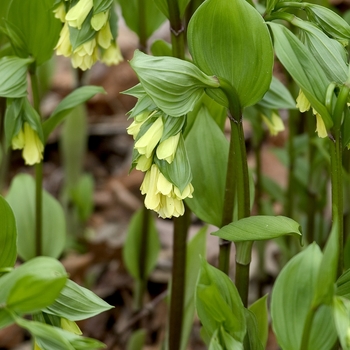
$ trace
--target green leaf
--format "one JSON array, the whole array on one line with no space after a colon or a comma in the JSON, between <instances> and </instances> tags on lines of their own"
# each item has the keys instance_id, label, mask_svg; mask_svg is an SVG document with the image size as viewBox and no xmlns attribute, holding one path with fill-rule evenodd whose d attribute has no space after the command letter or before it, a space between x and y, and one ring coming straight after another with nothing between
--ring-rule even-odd
<instances>
[{"instance_id":1,"label":"green leaf","mask_svg":"<svg viewBox=\"0 0 350 350\"><path fill-rule=\"evenodd\" d=\"M268 89L272 78L273 54L271 39L265 23L260 14L247 2L243 0L207 0L200 6L192 17L188 29L188 39L189 49L195 63L202 71L209 75L215 75L220 78L226 79L236 90L242 108L253 104L259 101Z\"/></svg>"},{"instance_id":2,"label":"green leaf","mask_svg":"<svg viewBox=\"0 0 350 350\"><path fill-rule=\"evenodd\" d=\"M104 12L111 8L112 4L113 4L113 0L94 0L93 3L93 13L94 15L100 13L100 12Z\"/></svg>"},{"instance_id":3,"label":"green leaf","mask_svg":"<svg viewBox=\"0 0 350 350\"><path fill-rule=\"evenodd\" d=\"M309 18L309 20L315 23L328 35L336 39L341 41L345 40L345 44L349 41L350 37L350 26L345 20L330 9L320 5L308 3L303 3L306 12Z\"/></svg>"},{"instance_id":4,"label":"green leaf","mask_svg":"<svg viewBox=\"0 0 350 350\"><path fill-rule=\"evenodd\" d=\"M17 317L16 322L19 326L27 330L34 336L36 341L40 348L44 349L57 350L71 350L96 349L103 348L106 346L104 344L94 339L90 338L83 337L62 329L55 327L39 322L34 321L30 321Z\"/></svg>"},{"instance_id":5,"label":"green leaf","mask_svg":"<svg viewBox=\"0 0 350 350\"><path fill-rule=\"evenodd\" d=\"M289 73L300 87L311 104L322 117L328 129L334 124L324 103L326 96L326 91L330 82L317 61L304 44L288 29L284 26L270 22L268 23L272 31L275 50L278 58Z\"/></svg>"},{"instance_id":6,"label":"green leaf","mask_svg":"<svg viewBox=\"0 0 350 350\"><path fill-rule=\"evenodd\" d=\"M67 280L66 284L54 302L45 309L43 311L49 314L56 315L63 317L72 321L80 321L94 316L113 307L107 303L91 291L70 280Z\"/></svg>"},{"instance_id":7,"label":"green leaf","mask_svg":"<svg viewBox=\"0 0 350 350\"><path fill-rule=\"evenodd\" d=\"M192 330L195 310L195 292L197 280L201 264L201 256L205 256L206 248L206 237L207 227L202 227L198 232L189 242L187 246L186 259L185 288L184 314L183 318L181 342L180 350L186 350L188 345L188 341Z\"/></svg>"},{"instance_id":8,"label":"green leaf","mask_svg":"<svg viewBox=\"0 0 350 350\"><path fill-rule=\"evenodd\" d=\"M137 34L139 38L143 38L146 40L152 35L154 31L158 29L165 20L166 19L163 14L159 10L153 0L146 0L142 1L142 7L140 6L141 2L137 0L118 0L121 7L123 16L125 20L128 27ZM144 20L145 27L142 26L142 23L139 19L141 15Z\"/></svg>"},{"instance_id":9,"label":"green leaf","mask_svg":"<svg viewBox=\"0 0 350 350\"><path fill-rule=\"evenodd\" d=\"M145 329L138 329L132 333L128 341L126 348L126 350L142 350L144 347L146 339L146 336L147 334Z\"/></svg>"},{"instance_id":10,"label":"green leaf","mask_svg":"<svg viewBox=\"0 0 350 350\"><path fill-rule=\"evenodd\" d=\"M246 318L247 326L247 331L246 336L244 341L245 347L245 349L264 350L265 348L262 343L259 337L259 332L258 325L256 317L254 313L247 309L245 309Z\"/></svg>"},{"instance_id":11,"label":"green leaf","mask_svg":"<svg viewBox=\"0 0 350 350\"><path fill-rule=\"evenodd\" d=\"M316 287L319 270L322 260L322 253L317 245L313 243L304 250L289 261L280 273L275 283L272 294L271 307L271 313L273 324L273 328L280 346L285 350L295 350L300 349L301 342L305 321L308 313L311 307ZM323 305L317 310L312 327L308 349L304 350L329 350L332 346L335 340L335 329L331 322L331 309Z\"/></svg>"},{"instance_id":12,"label":"green leaf","mask_svg":"<svg viewBox=\"0 0 350 350\"><path fill-rule=\"evenodd\" d=\"M186 146L193 176L192 184L194 188L193 198L186 200L186 203L195 214L201 219L206 222L214 225L220 227L222 218L223 202L225 187L226 173L228 153L228 142L221 130L209 114L207 108L202 108L196 118L193 126L186 139ZM205 196L199 195L205 193Z\"/></svg>"},{"instance_id":13,"label":"green leaf","mask_svg":"<svg viewBox=\"0 0 350 350\"><path fill-rule=\"evenodd\" d=\"M301 227L297 222L289 218L282 216L264 216L253 216L241 219L223 227L219 230L212 233L214 235L224 239L236 242L252 241L261 240L272 239L286 235L292 235L301 236Z\"/></svg>"},{"instance_id":14,"label":"green leaf","mask_svg":"<svg viewBox=\"0 0 350 350\"><path fill-rule=\"evenodd\" d=\"M140 209L133 217L130 222L128 232L123 250L123 260L130 274L136 279L147 279L154 268L157 260L160 249L160 243L153 216L149 213L146 214L146 209ZM148 234L147 247L144 246L142 239L143 230L145 229L144 225L144 215L147 215L148 221ZM140 267L140 255L142 250L145 250L146 261Z\"/></svg>"},{"instance_id":15,"label":"green leaf","mask_svg":"<svg viewBox=\"0 0 350 350\"><path fill-rule=\"evenodd\" d=\"M141 83L146 92L152 99L158 107L166 113L174 117L182 116L193 110L196 103L202 97L205 88L218 88L219 84L216 78L205 74L197 67L190 62L172 57L156 57L148 55L136 50L133 58L129 63L138 76Z\"/></svg>"},{"instance_id":16,"label":"green leaf","mask_svg":"<svg viewBox=\"0 0 350 350\"><path fill-rule=\"evenodd\" d=\"M5 308L0 308L0 328L2 329L14 323L15 321L12 315L12 313Z\"/></svg>"},{"instance_id":17,"label":"green leaf","mask_svg":"<svg viewBox=\"0 0 350 350\"><path fill-rule=\"evenodd\" d=\"M226 274L210 265L203 259L196 290L196 307L198 316L208 335L212 337L217 328L222 326L226 332L239 342L243 342L246 331L245 310L237 290L235 286Z\"/></svg>"},{"instance_id":18,"label":"green leaf","mask_svg":"<svg viewBox=\"0 0 350 350\"><path fill-rule=\"evenodd\" d=\"M209 346L209 350L223 350L227 349L244 350L243 343L236 340L222 327L219 327L214 333L211 339Z\"/></svg>"},{"instance_id":19,"label":"green leaf","mask_svg":"<svg viewBox=\"0 0 350 350\"><path fill-rule=\"evenodd\" d=\"M350 300L337 296L333 300L333 314L336 327L338 336L343 350L350 350L350 341L349 337L350 321Z\"/></svg>"},{"instance_id":20,"label":"green leaf","mask_svg":"<svg viewBox=\"0 0 350 350\"><path fill-rule=\"evenodd\" d=\"M334 220L332 229L326 245L324 249L324 252L319 271L316 286L313 302L313 306L316 307L322 303L330 305L333 301L334 287L334 283L336 282L338 262L339 249L338 238L338 224Z\"/></svg>"},{"instance_id":21,"label":"green leaf","mask_svg":"<svg viewBox=\"0 0 350 350\"><path fill-rule=\"evenodd\" d=\"M0 195L0 277L2 268L13 267L16 261L17 255L17 231L15 219L13 212L11 208L4 198Z\"/></svg>"},{"instance_id":22,"label":"green leaf","mask_svg":"<svg viewBox=\"0 0 350 350\"><path fill-rule=\"evenodd\" d=\"M180 136L174 160L170 164L165 160L160 160L156 157L154 158L155 162L164 176L172 183L182 192L183 192L187 185L191 183L192 179L191 165L190 164L182 134Z\"/></svg>"},{"instance_id":23,"label":"green leaf","mask_svg":"<svg viewBox=\"0 0 350 350\"><path fill-rule=\"evenodd\" d=\"M69 39L71 43L73 51L80 46L85 43L91 40L95 37L97 33L92 27L90 23L93 15L92 11L90 11L87 17L83 23L81 29L69 26Z\"/></svg>"},{"instance_id":24,"label":"green leaf","mask_svg":"<svg viewBox=\"0 0 350 350\"><path fill-rule=\"evenodd\" d=\"M1 83L0 88L0 96L8 98L17 98L22 97L27 95L27 69L30 63L34 61L31 59L23 59L16 57L4 57L0 59L0 79Z\"/></svg>"},{"instance_id":25,"label":"green leaf","mask_svg":"<svg viewBox=\"0 0 350 350\"><path fill-rule=\"evenodd\" d=\"M268 295L266 295L255 301L250 307L249 305L249 310L254 314L257 322L257 326L258 336L264 349L265 349L268 338L269 321L269 317L267 303L267 299Z\"/></svg>"},{"instance_id":26,"label":"green leaf","mask_svg":"<svg viewBox=\"0 0 350 350\"><path fill-rule=\"evenodd\" d=\"M6 199L12 208L16 218L18 233L18 253L23 260L28 260L36 256L36 249L35 244L36 240L35 231L35 184L34 180L31 176L24 174L19 174L13 179ZM60 256L64 248L66 239L66 226L64 214L62 207L56 199L44 190L43 193L43 221L42 254L56 258ZM55 243L52 245L53 239Z\"/></svg>"},{"instance_id":27,"label":"green leaf","mask_svg":"<svg viewBox=\"0 0 350 350\"><path fill-rule=\"evenodd\" d=\"M158 39L153 42L150 49L153 56L172 56L172 48L170 44L164 40Z\"/></svg>"},{"instance_id":28,"label":"green leaf","mask_svg":"<svg viewBox=\"0 0 350 350\"><path fill-rule=\"evenodd\" d=\"M39 1L27 0L12 0L8 10L7 19L13 26L17 27L25 43L27 50L27 56L34 57L37 65L40 65L52 57L54 48L57 44L61 27L61 22L55 18L52 9L53 4L51 0L43 0Z\"/></svg>"},{"instance_id":29,"label":"green leaf","mask_svg":"<svg viewBox=\"0 0 350 350\"><path fill-rule=\"evenodd\" d=\"M27 262L0 278L0 304L5 305L7 309L20 314L33 313L53 303L66 283L67 278L67 274L61 263L55 259L48 257L37 257Z\"/></svg>"},{"instance_id":30,"label":"green leaf","mask_svg":"<svg viewBox=\"0 0 350 350\"><path fill-rule=\"evenodd\" d=\"M85 86L79 88L75 90L61 101L55 109L48 120L43 123L44 139L46 140L50 134L64 119L75 107L85 102L96 94L99 93L104 93L105 91L102 87L94 86Z\"/></svg>"},{"instance_id":31,"label":"green leaf","mask_svg":"<svg viewBox=\"0 0 350 350\"><path fill-rule=\"evenodd\" d=\"M266 93L263 98L258 104L259 106L271 109L296 109L296 102L287 88L275 77L273 77L271 83L269 90Z\"/></svg>"},{"instance_id":32,"label":"green leaf","mask_svg":"<svg viewBox=\"0 0 350 350\"><path fill-rule=\"evenodd\" d=\"M349 269L343 273L338 279L336 283L336 288L335 293L336 295L344 297L350 300L350 269Z\"/></svg>"}]
</instances>

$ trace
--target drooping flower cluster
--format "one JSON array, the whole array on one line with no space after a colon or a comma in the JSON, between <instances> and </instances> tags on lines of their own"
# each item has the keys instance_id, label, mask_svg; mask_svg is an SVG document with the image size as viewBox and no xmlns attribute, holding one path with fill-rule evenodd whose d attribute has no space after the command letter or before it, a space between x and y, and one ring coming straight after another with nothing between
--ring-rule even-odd
<instances>
[{"instance_id":1,"label":"drooping flower cluster","mask_svg":"<svg viewBox=\"0 0 350 350\"><path fill-rule=\"evenodd\" d=\"M193 188L192 184L188 181L184 183L179 179L182 186L182 191L172 180L169 175L172 171L172 167L179 161L187 162L187 157L178 161L179 153L186 154L181 131L185 120L184 118L174 118L167 115L158 110L152 111L145 110L134 117L134 121L127 129L128 134L132 135L135 141L133 161L133 167L146 173L140 189L141 193L145 195L145 204L146 208L156 211L160 217L165 218L177 217L183 215L185 210L183 202L184 198L192 198Z\"/></svg>"},{"instance_id":2,"label":"drooping flower cluster","mask_svg":"<svg viewBox=\"0 0 350 350\"><path fill-rule=\"evenodd\" d=\"M324 138L328 136L327 130L324 122L321 115L313 108L313 113L316 117L316 131L318 135L320 138ZM296 100L297 103L296 106L302 113L307 111L311 108L311 104L310 103L302 91L301 89L298 96Z\"/></svg>"},{"instance_id":3,"label":"drooping flower cluster","mask_svg":"<svg viewBox=\"0 0 350 350\"><path fill-rule=\"evenodd\" d=\"M95 62L99 59L107 65L119 64L123 59L119 47L116 42L117 33L115 23L117 19L113 9L111 7L102 11L94 8L93 0L79 0L77 3L66 0L60 2L54 10L55 17L61 20L64 24L61 31L59 40L55 48L58 55L62 55L66 57L71 57L73 67L85 70L90 69Z\"/></svg>"}]
</instances>

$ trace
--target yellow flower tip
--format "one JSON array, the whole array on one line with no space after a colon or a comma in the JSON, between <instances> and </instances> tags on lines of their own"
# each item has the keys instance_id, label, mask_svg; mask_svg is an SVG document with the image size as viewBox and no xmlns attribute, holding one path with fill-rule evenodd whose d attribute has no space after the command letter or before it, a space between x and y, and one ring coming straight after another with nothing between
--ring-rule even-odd
<instances>
[{"instance_id":1,"label":"yellow flower tip","mask_svg":"<svg viewBox=\"0 0 350 350\"><path fill-rule=\"evenodd\" d=\"M137 149L139 153L144 155L149 158L151 156L154 149L158 143L163 133L163 123L162 118L157 118L155 121L149 128L146 132L135 144L135 149Z\"/></svg>"},{"instance_id":2,"label":"yellow flower tip","mask_svg":"<svg viewBox=\"0 0 350 350\"><path fill-rule=\"evenodd\" d=\"M96 39L93 39L81 45L75 50L74 51L72 55L72 64L74 68L78 67L84 71L91 68L98 58L97 51Z\"/></svg>"},{"instance_id":3,"label":"yellow flower tip","mask_svg":"<svg viewBox=\"0 0 350 350\"><path fill-rule=\"evenodd\" d=\"M174 187L174 193L177 199L193 198L192 194L194 191L194 189L191 183L189 184L188 184L182 192L175 186Z\"/></svg>"},{"instance_id":4,"label":"yellow flower tip","mask_svg":"<svg viewBox=\"0 0 350 350\"><path fill-rule=\"evenodd\" d=\"M176 135L172 136L167 139L163 141L158 145L156 153L158 158L158 159L162 159L166 160L169 164L174 160L178 144L180 137L180 132Z\"/></svg>"},{"instance_id":5,"label":"yellow flower tip","mask_svg":"<svg viewBox=\"0 0 350 350\"><path fill-rule=\"evenodd\" d=\"M109 15L109 11L105 11L107 12L101 12L93 16L91 20L91 25L95 31L100 31L101 29L106 23L108 19Z\"/></svg>"},{"instance_id":6,"label":"yellow flower tip","mask_svg":"<svg viewBox=\"0 0 350 350\"><path fill-rule=\"evenodd\" d=\"M82 333L82 332L78 326L74 321L71 321L65 318L61 318L61 328L65 330L75 334L77 335L81 335Z\"/></svg>"},{"instance_id":7,"label":"yellow flower tip","mask_svg":"<svg viewBox=\"0 0 350 350\"><path fill-rule=\"evenodd\" d=\"M54 17L58 19L63 23L65 22L65 18L66 14L65 6L63 2L62 2L53 10L54 14Z\"/></svg>"},{"instance_id":8,"label":"yellow flower tip","mask_svg":"<svg viewBox=\"0 0 350 350\"><path fill-rule=\"evenodd\" d=\"M97 41L99 45L100 46L104 49L108 49L111 46L113 38L111 31L110 26L108 22L107 21L99 32L98 31L97 37Z\"/></svg>"},{"instance_id":9,"label":"yellow flower tip","mask_svg":"<svg viewBox=\"0 0 350 350\"><path fill-rule=\"evenodd\" d=\"M21 129L18 134L13 137L11 142L12 144L12 149L17 150L15 149L19 149L19 150L24 148L24 134L22 129Z\"/></svg>"},{"instance_id":10,"label":"yellow flower tip","mask_svg":"<svg viewBox=\"0 0 350 350\"><path fill-rule=\"evenodd\" d=\"M285 129L284 123L283 122L279 115L275 113L272 113L271 119L268 118L264 115L262 115L262 118L266 125L268 126L270 134L273 136L276 136L277 134Z\"/></svg>"},{"instance_id":11,"label":"yellow flower tip","mask_svg":"<svg viewBox=\"0 0 350 350\"><path fill-rule=\"evenodd\" d=\"M145 200L145 204L146 208L157 211L159 209L160 201L160 195L157 189L158 178L160 173L159 169L158 168L155 164L153 164L146 174L143 182L141 186L141 192L142 194L146 194Z\"/></svg>"},{"instance_id":12,"label":"yellow flower tip","mask_svg":"<svg viewBox=\"0 0 350 350\"><path fill-rule=\"evenodd\" d=\"M23 148L22 155L27 165L33 165L36 163L40 163L43 157L44 146L37 133L26 121L24 124L23 132L24 144Z\"/></svg>"},{"instance_id":13,"label":"yellow flower tip","mask_svg":"<svg viewBox=\"0 0 350 350\"><path fill-rule=\"evenodd\" d=\"M161 204L160 208L158 212L159 216L163 218L164 219L173 217L178 217L183 215L185 210L182 200L179 200L175 198L165 196L161 196Z\"/></svg>"},{"instance_id":14,"label":"yellow flower tip","mask_svg":"<svg viewBox=\"0 0 350 350\"><path fill-rule=\"evenodd\" d=\"M322 118L320 114L316 112L315 114L316 118L316 131L318 135L318 137L322 138L326 138L328 135L326 127Z\"/></svg>"},{"instance_id":15,"label":"yellow flower tip","mask_svg":"<svg viewBox=\"0 0 350 350\"><path fill-rule=\"evenodd\" d=\"M58 42L55 48L56 50L57 55L62 55L66 57L69 57L72 53L72 48L70 40L69 28L67 23L65 23L60 33L59 41Z\"/></svg>"},{"instance_id":16,"label":"yellow flower tip","mask_svg":"<svg viewBox=\"0 0 350 350\"><path fill-rule=\"evenodd\" d=\"M64 19L68 22L69 26L74 27L80 29L87 16L91 10L93 6L93 0L79 0L79 2L73 7L69 10Z\"/></svg>"},{"instance_id":17,"label":"yellow flower tip","mask_svg":"<svg viewBox=\"0 0 350 350\"><path fill-rule=\"evenodd\" d=\"M296 100L297 103L296 106L302 113L305 112L309 110L311 106L310 103L304 94L302 90L299 90L299 94Z\"/></svg>"},{"instance_id":18,"label":"yellow flower tip","mask_svg":"<svg viewBox=\"0 0 350 350\"><path fill-rule=\"evenodd\" d=\"M105 50L104 51L102 55L101 62L102 62L108 66L115 65L116 65L123 61L124 59L121 53L119 46L115 43L111 43L109 47Z\"/></svg>"},{"instance_id":19,"label":"yellow flower tip","mask_svg":"<svg viewBox=\"0 0 350 350\"><path fill-rule=\"evenodd\" d=\"M151 167L153 161L153 157L151 157L147 158L145 155L141 155L137 161L136 168L138 170L145 172Z\"/></svg>"}]
</instances>

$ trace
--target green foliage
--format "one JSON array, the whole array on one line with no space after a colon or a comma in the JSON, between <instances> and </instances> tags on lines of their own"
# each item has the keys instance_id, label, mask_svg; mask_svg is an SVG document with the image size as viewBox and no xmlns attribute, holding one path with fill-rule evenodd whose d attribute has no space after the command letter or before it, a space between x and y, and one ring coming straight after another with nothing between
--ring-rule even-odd
<instances>
[{"instance_id":1,"label":"green foliage","mask_svg":"<svg viewBox=\"0 0 350 350\"><path fill-rule=\"evenodd\" d=\"M152 35L154 31L158 29L165 20L166 19L156 6L157 2L150 0L143 0L143 8L140 8L140 2L137 0L118 0L121 7L123 16L129 28L137 34L139 38L144 37L147 39ZM145 28L143 28L140 19L141 15L144 21Z\"/></svg>"},{"instance_id":2,"label":"green foliage","mask_svg":"<svg viewBox=\"0 0 350 350\"><path fill-rule=\"evenodd\" d=\"M59 33L61 28L61 24L59 20L55 19L52 10L53 5L51 0L12 0L8 8L5 25L7 33L16 53L20 57L34 57L36 65L40 65L52 57L54 47L58 41Z\"/></svg>"},{"instance_id":3,"label":"green foliage","mask_svg":"<svg viewBox=\"0 0 350 350\"><path fill-rule=\"evenodd\" d=\"M237 290L235 286L227 275L210 265L203 259L197 286L196 293L196 306L197 312L202 324L207 338L205 339L207 343L220 327L230 336L237 345L243 342L246 332L245 310Z\"/></svg>"},{"instance_id":4,"label":"green foliage","mask_svg":"<svg viewBox=\"0 0 350 350\"><path fill-rule=\"evenodd\" d=\"M265 349L268 338L269 326L269 319L267 303L267 299L268 295L266 295L257 300L249 307L249 311L253 313L255 317L257 324L257 331L258 335L257 335L264 349Z\"/></svg>"},{"instance_id":5,"label":"green foliage","mask_svg":"<svg viewBox=\"0 0 350 350\"><path fill-rule=\"evenodd\" d=\"M23 174L18 174L13 180L7 196L7 200L14 212L16 218L18 233L18 253L23 260L28 260L36 256L35 214L35 184L34 180L31 176ZM43 255L54 257L56 258L60 256L64 248L66 239L66 226L65 219L62 207L55 198L45 191L43 191L43 225L42 248ZM53 238L55 243L52 243Z\"/></svg>"},{"instance_id":6,"label":"green foliage","mask_svg":"<svg viewBox=\"0 0 350 350\"><path fill-rule=\"evenodd\" d=\"M112 307L92 292L85 288L70 280L67 280L67 282L54 302L47 306L43 311L46 313L63 317L72 321L77 321L86 319L94 316L104 311L111 309Z\"/></svg>"},{"instance_id":7,"label":"green foliage","mask_svg":"<svg viewBox=\"0 0 350 350\"><path fill-rule=\"evenodd\" d=\"M50 134L64 119L75 107L83 103L98 93L104 93L104 89L100 87L96 86L85 86L75 90L61 101L55 109L48 120L43 123L44 139L46 140Z\"/></svg>"},{"instance_id":8,"label":"green foliage","mask_svg":"<svg viewBox=\"0 0 350 350\"><path fill-rule=\"evenodd\" d=\"M287 217L281 216L252 216L250 217L241 219L237 221L233 222L217 231L212 234L221 238L224 239L236 242L253 241L263 240L277 238L286 235L295 235L301 237L300 226L297 222Z\"/></svg>"},{"instance_id":9,"label":"green foliage","mask_svg":"<svg viewBox=\"0 0 350 350\"><path fill-rule=\"evenodd\" d=\"M14 266L16 260L17 254L17 231L15 218L13 212L11 208L4 198L0 196L0 276L4 269Z\"/></svg>"},{"instance_id":10,"label":"green foliage","mask_svg":"<svg viewBox=\"0 0 350 350\"><path fill-rule=\"evenodd\" d=\"M154 268L156 263L160 248L160 244L158 235L152 215L149 215L147 248L144 246L141 238L143 229L146 229L143 224L143 217L146 213L140 209L133 217L130 223L127 236L123 250L123 260L130 274L137 280L147 278ZM141 250L146 250L145 256L147 257L143 267L140 266L139 261Z\"/></svg>"},{"instance_id":11,"label":"green foliage","mask_svg":"<svg viewBox=\"0 0 350 350\"><path fill-rule=\"evenodd\" d=\"M222 218L223 200L225 185L225 175L227 166L228 148L228 143L220 129L215 122L210 116L206 108L203 107L200 111L196 118L193 126L186 139L186 146L193 176L192 183L194 187L194 198L186 200L186 202L192 211L201 219L216 226L220 227ZM205 196L197 196L196 193L205 193ZM210 158L210 162L206 161Z\"/></svg>"},{"instance_id":12,"label":"green foliage","mask_svg":"<svg viewBox=\"0 0 350 350\"><path fill-rule=\"evenodd\" d=\"M219 84L216 78L205 74L196 66L189 62L171 57L155 57L146 55L139 51L135 51L134 57L130 62L142 85L146 92L161 110L173 117L179 117L193 110L196 103L202 96L205 88L217 88Z\"/></svg>"},{"instance_id":13,"label":"green foliage","mask_svg":"<svg viewBox=\"0 0 350 350\"><path fill-rule=\"evenodd\" d=\"M223 0L219 1L213 0L206 0L197 10L191 19L188 29L188 45L195 64L204 72L209 75L213 75L227 80L236 91L242 108L258 102L269 88L272 77L273 57L273 52L270 35L266 26L259 13L244 0Z\"/></svg>"},{"instance_id":14,"label":"green foliage","mask_svg":"<svg viewBox=\"0 0 350 350\"><path fill-rule=\"evenodd\" d=\"M142 350L144 346L146 338L146 332L144 329L140 329L132 333L127 344L126 350Z\"/></svg>"},{"instance_id":15,"label":"green foliage","mask_svg":"<svg viewBox=\"0 0 350 350\"><path fill-rule=\"evenodd\" d=\"M31 59L23 59L16 57L4 57L0 59L0 79L1 83L0 90L0 96L8 98L17 98L21 97L26 96L27 92L27 67L34 61Z\"/></svg>"}]
</instances>

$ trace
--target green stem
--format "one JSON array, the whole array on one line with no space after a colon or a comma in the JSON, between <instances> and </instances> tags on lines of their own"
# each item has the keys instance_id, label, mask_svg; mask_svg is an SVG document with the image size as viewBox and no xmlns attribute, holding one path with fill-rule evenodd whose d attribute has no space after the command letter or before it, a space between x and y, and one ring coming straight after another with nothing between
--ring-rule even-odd
<instances>
[{"instance_id":1,"label":"green stem","mask_svg":"<svg viewBox=\"0 0 350 350\"><path fill-rule=\"evenodd\" d=\"M190 212L187 207L183 216L174 219L174 231L173 254L172 285L171 286L170 314L169 321L169 350L179 350L181 343L182 329L184 309L185 285L186 259L186 254L187 234L190 223Z\"/></svg>"},{"instance_id":2,"label":"green stem","mask_svg":"<svg viewBox=\"0 0 350 350\"><path fill-rule=\"evenodd\" d=\"M5 185L5 181L8 169L8 166L9 158L6 146L4 127L5 123L6 100L6 99L1 97L0 98L0 194Z\"/></svg>"},{"instance_id":3,"label":"green stem","mask_svg":"<svg viewBox=\"0 0 350 350\"><path fill-rule=\"evenodd\" d=\"M180 16L180 12L177 0L167 0L169 14L172 48L174 58L175 57L183 59L185 58L185 29L182 20Z\"/></svg>"},{"instance_id":4,"label":"green stem","mask_svg":"<svg viewBox=\"0 0 350 350\"><path fill-rule=\"evenodd\" d=\"M331 159L331 172L332 194L332 221L334 225L337 225L338 235L338 244L339 248L337 272L338 277L342 274L344 262L344 243L343 220L343 178L342 155L342 150L341 127L343 112L346 105L349 92L349 86L343 85L340 90L334 110L333 117L334 123L333 130L333 139L331 139L330 147Z\"/></svg>"},{"instance_id":5,"label":"green stem","mask_svg":"<svg viewBox=\"0 0 350 350\"><path fill-rule=\"evenodd\" d=\"M237 220L250 216L250 200L249 177L246 152L244 133L242 122L242 115L238 97L235 90L227 81L220 79L220 85L229 100L229 116L231 128L231 132L229 156L227 170L224 204L224 208L222 224L225 225L231 222L233 217L233 209L235 196L236 196L238 205L237 210ZM251 251L253 242L243 242L236 245L236 274L235 283L244 305L247 307L249 282L249 267L251 259ZM220 250L219 261L229 261L229 251L225 250ZM223 256L225 254L228 256Z\"/></svg>"},{"instance_id":6,"label":"green stem","mask_svg":"<svg viewBox=\"0 0 350 350\"><path fill-rule=\"evenodd\" d=\"M139 28L139 48L142 52L146 53L147 47L146 25L146 21L145 10L146 12L145 5L145 1L143 0L138 0L138 4L139 10L138 14L139 14L138 18Z\"/></svg>"},{"instance_id":7,"label":"green stem","mask_svg":"<svg viewBox=\"0 0 350 350\"><path fill-rule=\"evenodd\" d=\"M42 192L43 170L43 165L41 161L40 163L36 165L36 180L35 203L35 226L36 224L35 231L36 242L35 246L36 256L42 255L42 232L43 228L42 227ZM32 87L33 104L34 108L41 117L40 106L40 102L38 82L35 65L34 67L30 67L31 89Z\"/></svg>"}]
</instances>

